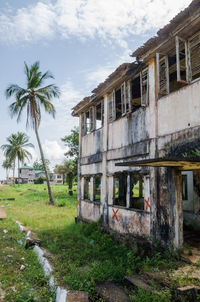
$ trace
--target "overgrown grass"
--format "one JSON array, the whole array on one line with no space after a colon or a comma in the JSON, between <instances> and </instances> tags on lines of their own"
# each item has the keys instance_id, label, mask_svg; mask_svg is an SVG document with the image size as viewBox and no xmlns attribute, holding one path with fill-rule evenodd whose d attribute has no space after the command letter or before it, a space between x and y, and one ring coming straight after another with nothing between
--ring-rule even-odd
<instances>
[{"instance_id":1,"label":"overgrown grass","mask_svg":"<svg viewBox=\"0 0 200 302\"><path fill-rule=\"evenodd\" d=\"M94 292L94 286L96 281L114 280L120 283L125 275L136 273L139 271L150 270L158 271L161 269L175 268L177 264L176 259L172 257L169 253L162 255L158 253L153 257L142 258L138 255L137 246L132 250L118 243L109 236L98 231L98 225L94 223L88 225L80 224L76 225L74 219L77 213L77 203L76 192L73 197L68 195L67 185L55 186L52 189L57 206L49 206L48 201L47 189L45 185L22 185L13 187L0 187L0 198L15 198L15 201L0 201L0 203L5 205L7 213L9 217L9 221L19 220L25 225L29 226L34 232L35 230L42 241L42 247L46 248L51 252L54 269L54 274L61 284L70 289L89 291L90 295L91 301L97 301ZM137 291L132 297L133 301L158 301L154 296L152 300L147 300L149 294ZM163 293L164 302L168 299L167 294ZM133 300L137 298L141 300Z\"/></svg>"},{"instance_id":2,"label":"overgrown grass","mask_svg":"<svg viewBox=\"0 0 200 302\"><path fill-rule=\"evenodd\" d=\"M12 219L7 219L0 222L0 302L2 296L5 296L3 301L12 302L31 302L35 301L42 302L47 302L54 301L55 296L53 292L49 289L48 283L38 262L35 253L31 250L25 250L21 244L24 240L24 236L20 232L17 226Z\"/></svg>"}]
</instances>

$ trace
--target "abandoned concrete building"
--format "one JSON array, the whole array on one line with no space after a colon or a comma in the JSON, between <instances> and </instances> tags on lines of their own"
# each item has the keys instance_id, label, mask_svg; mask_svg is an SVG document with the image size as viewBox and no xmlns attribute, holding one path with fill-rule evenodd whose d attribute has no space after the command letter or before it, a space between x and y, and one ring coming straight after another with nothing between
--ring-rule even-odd
<instances>
[{"instance_id":1,"label":"abandoned concrete building","mask_svg":"<svg viewBox=\"0 0 200 302\"><path fill-rule=\"evenodd\" d=\"M88 222L97 221L101 218L104 226L109 230L145 239L151 242L158 241L165 246L170 246L175 249L183 246L184 234L184 225L200 231L200 158L191 155L199 152L200 144L200 1L193 1L188 8L181 12L167 25L158 32L157 36L150 39L144 45L133 52L134 62L122 64L102 83L93 91L91 96L85 98L73 108L73 116L79 117L79 163L78 196L78 219Z\"/></svg>"}]
</instances>

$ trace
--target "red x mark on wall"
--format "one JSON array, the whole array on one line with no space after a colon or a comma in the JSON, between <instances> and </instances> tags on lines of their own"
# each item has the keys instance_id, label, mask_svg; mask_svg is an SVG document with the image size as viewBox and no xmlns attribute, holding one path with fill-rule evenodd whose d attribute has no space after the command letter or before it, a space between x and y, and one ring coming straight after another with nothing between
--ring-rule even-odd
<instances>
[{"instance_id":1,"label":"red x mark on wall","mask_svg":"<svg viewBox=\"0 0 200 302\"><path fill-rule=\"evenodd\" d=\"M77 200L77 206L81 205L80 204L79 200Z\"/></svg>"},{"instance_id":2,"label":"red x mark on wall","mask_svg":"<svg viewBox=\"0 0 200 302\"><path fill-rule=\"evenodd\" d=\"M116 212L113 208L112 210L114 214L112 218L112 219L116 219L118 222L117 212L118 214L119 209L116 210Z\"/></svg>"},{"instance_id":3,"label":"red x mark on wall","mask_svg":"<svg viewBox=\"0 0 200 302\"><path fill-rule=\"evenodd\" d=\"M149 207L150 209L150 205L149 201L150 203L150 198L146 199L148 200L144 200L145 202L145 209L147 212Z\"/></svg>"}]
</instances>

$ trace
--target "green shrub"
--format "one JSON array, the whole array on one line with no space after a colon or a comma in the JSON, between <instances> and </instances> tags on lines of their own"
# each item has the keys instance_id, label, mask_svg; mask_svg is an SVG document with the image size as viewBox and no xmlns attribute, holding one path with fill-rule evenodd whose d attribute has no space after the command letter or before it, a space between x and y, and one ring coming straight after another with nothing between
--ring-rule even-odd
<instances>
[{"instance_id":1,"label":"green shrub","mask_svg":"<svg viewBox=\"0 0 200 302\"><path fill-rule=\"evenodd\" d=\"M58 200L60 201L56 201L56 205L59 207L63 207L66 206L66 201L64 200Z\"/></svg>"},{"instance_id":2,"label":"green shrub","mask_svg":"<svg viewBox=\"0 0 200 302\"><path fill-rule=\"evenodd\" d=\"M34 184L43 184L44 182L45 180L46 182L46 178L44 177L39 177L38 179L34 180Z\"/></svg>"},{"instance_id":3,"label":"green shrub","mask_svg":"<svg viewBox=\"0 0 200 302\"><path fill-rule=\"evenodd\" d=\"M137 292L135 292L133 296L130 297L131 301L134 302L170 302L171 300L171 295L169 291L168 290L164 291L160 291L159 293L152 293L148 291L146 291L142 289L138 289Z\"/></svg>"}]
</instances>

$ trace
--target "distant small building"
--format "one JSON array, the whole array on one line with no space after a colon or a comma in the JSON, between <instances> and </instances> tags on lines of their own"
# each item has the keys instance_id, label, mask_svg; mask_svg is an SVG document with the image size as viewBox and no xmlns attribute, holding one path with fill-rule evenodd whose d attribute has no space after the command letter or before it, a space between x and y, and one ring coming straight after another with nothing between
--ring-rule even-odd
<instances>
[{"instance_id":1,"label":"distant small building","mask_svg":"<svg viewBox=\"0 0 200 302\"><path fill-rule=\"evenodd\" d=\"M53 184L57 184L55 185L59 184L63 184L63 176L60 174L53 174Z\"/></svg>"},{"instance_id":2,"label":"distant small building","mask_svg":"<svg viewBox=\"0 0 200 302\"><path fill-rule=\"evenodd\" d=\"M35 175L35 169L33 167L29 166L23 166L21 167L20 167L19 171L19 175L20 179L19 182L25 184L30 184L34 183Z\"/></svg>"},{"instance_id":3,"label":"distant small building","mask_svg":"<svg viewBox=\"0 0 200 302\"><path fill-rule=\"evenodd\" d=\"M41 177L46 177L45 172L46 171L39 170L35 170L35 179L37 179Z\"/></svg>"}]
</instances>

